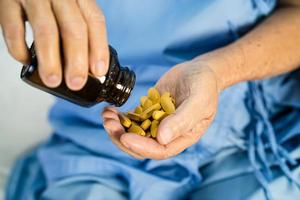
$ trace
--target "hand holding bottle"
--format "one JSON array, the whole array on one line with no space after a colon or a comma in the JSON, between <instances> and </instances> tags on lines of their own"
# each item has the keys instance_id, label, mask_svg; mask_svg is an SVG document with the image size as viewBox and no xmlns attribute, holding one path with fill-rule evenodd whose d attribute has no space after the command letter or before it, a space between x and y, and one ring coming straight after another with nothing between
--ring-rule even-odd
<instances>
[{"instance_id":1,"label":"hand holding bottle","mask_svg":"<svg viewBox=\"0 0 300 200\"><path fill-rule=\"evenodd\" d=\"M28 47L25 41L25 21L29 21L33 31L39 65L39 73L42 80L48 87L56 87L61 83L63 74L67 85L71 90L80 90L86 83L89 69L95 76L102 76L106 74L109 62L109 55L106 32L105 21L102 11L94 0L42 0L0 0L0 22L7 47L11 55L17 60L24 64L30 62L30 56ZM60 42L63 47L64 58L62 63L60 51Z\"/></svg>"}]
</instances>

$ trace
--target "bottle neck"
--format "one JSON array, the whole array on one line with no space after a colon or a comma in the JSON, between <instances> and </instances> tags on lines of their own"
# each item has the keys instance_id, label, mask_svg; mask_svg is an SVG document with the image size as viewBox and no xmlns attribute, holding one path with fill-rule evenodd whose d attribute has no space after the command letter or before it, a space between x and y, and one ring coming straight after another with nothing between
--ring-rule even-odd
<instances>
[{"instance_id":1,"label":"bottle neck","mask_svg":"<svg viewBox=\"0 0 300 200\"><path fill-rule=\"evenodd\" d=\"M121 67L119 73L119 74L114 85L110 90L108 95L106 99L106 101L113 104L118 107L123 105L128 99L135 84L135 78L136 78L134 73L126 67Z\"/></svg>"},{"instance_id":2,"label":"bottle neck","mask_svg":"<svg viewBox=\"0 0 300 200\"><path fill-rule=\"evenodd\" d=\"M110 48L110 66L107 73L105 77L106 77L102 88L101 95L105 100L106 101L116 106L121 106L126 102L129 97L132 90L135 84L135 73L132 71L127 67L121 67L119 63L116 51L111 47Z\"/></svg>"}]
</instances>

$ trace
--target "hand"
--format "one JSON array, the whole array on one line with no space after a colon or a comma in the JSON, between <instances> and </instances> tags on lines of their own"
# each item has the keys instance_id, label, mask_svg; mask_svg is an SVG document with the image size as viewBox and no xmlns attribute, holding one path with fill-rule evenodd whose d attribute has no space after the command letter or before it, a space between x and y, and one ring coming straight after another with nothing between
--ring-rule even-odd
<instances>
[{"instance_id":1,"label":"hand","mask_svg":"<svg viewBox=\"0 0 300 200\"><path fill-rule=\"evenodd\" d=\"M6 44L11 55L17 60L24 64L29 62L29 52L25 40L25 21L28 19L33 31L39 65L39 73L44 83L49 87L56 87L61 83L62 77L62 69L65 69L65 79L68 87L73 90L78 90L82 88L86 82L89 70L97 76L102 76L106 74L108 68L109 56L104 16L94 0L0 0L0 22ZM59 45L62 39L65 67L62 67Z\"/></svg>"},{"instance_id":2,"label":"hand","mask_svg":"<svg viewBox=\"0 0 300 200\"><path fill-rule=\"evenodd\" d=\"M126 133L119 120L117 110L112 107L106 108L103 113L104 126L114 143L124 151L137 158L165 159L178 154L199 140L214 118L216 112L218 96L219 93L217 80L215 75L211 68L198 60L184 63L176 66L169 70L157 83L155 87L162 93L166 91L170 92L176 101L176 112L162 120L158 128L158 133L157 140L145 137L132 133Z\"/></svg>"}]
</instances>

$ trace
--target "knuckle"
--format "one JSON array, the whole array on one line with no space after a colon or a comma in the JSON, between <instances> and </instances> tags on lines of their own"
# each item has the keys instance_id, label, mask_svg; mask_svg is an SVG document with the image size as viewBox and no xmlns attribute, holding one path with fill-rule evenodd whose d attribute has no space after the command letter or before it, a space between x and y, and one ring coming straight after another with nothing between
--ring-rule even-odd
<instances>
[{"instance_id":1,"label":"knuckle","mask_svg":"<svg viewBox=\"0 0 300 200\"><path fill-rule=\"evenodd\" d=\"M92 13L87 16L88 21L94 25L99 26L105 26L106 22L105 18L102 14L95 12L89 12Z\"/></svg>"},{"instance_id":2,"label":"knuckle","mask_svg":"<svg viewBox=\"0 0 300 200\"><path fill-rule=\"evenodd\" d=\"M11 48L13 49L9 49L9 52L13 58L20 62L22 62L22 63L27 61L27 53L21 50L16 48Z\"/></svg>"},{"instance_id":3,"label":"knuckle","mask_svg":"<svg viewBox=\"0 0 300 200\"><path fill-rule=\"evenodd\" d=\"M45 38L49 39L51 38L58 37L58 33L57 28L55 25L43 20L36 22L33 26L34 36L40 38Z\"/></svg>"},{"instance_id":4,"label":"knuckle","mask_svg":"<svg viewBox=\"0 0 300 200\"><path fill-rule=\"evenodd\" d=\"M191 132L187 133L187 137L188 136L195 140L195 141L199 140L202 135L204 132L206 125L205 125L201 122L199 123L197 123L194 128L193 128Z\"/></svg>"},{"instance_id":5,"label":"knuckle","mask_svg":"<svg viewBox=\"0 0 300 200\"><path fill-rule=\"evenodd\" d=\"M74 58L76 59L73 59L69 61L67 61L67 68L71 70L69 71L77 72L82 74L87 73L88 69L88 65L87 64L84 60L85 59L78 58Z\"/></svg>"},{"instance_id":6,"label":"knuckle","mask_svg":"<svg viewBox=\"0 0 300 200\"><path fill-rule=\"evenodd\" d=\"M105 18L103 14L102 13L101 8L97 6L97 4L96 0L88 0L90 1L82 0L77 0L79 5L80 6L83 11L84 9L85 16L88 21L93 22L98 22L102 24L105 24Z\"/></svg>"},{"instance_id":7,"label":"knuckle","mask_svg":"<svg viewBox=\"0 0 300 200\"><path fill-rule=\"evenodd\" d=\"M5 38L9 40L13 40L13 41L21 39L23 37L24 33L23 27L17 26L19 25L13 25L12 23L10 24L5 26L3 30L4 36Z\"/></svg>"},{"instance_id":8,"label":"knuckle","mask_svg":"<svg viewBox=\"0 0 300 200\"><path fill-rule=\"evenodd\" d=\"M110 55L107 43L96 41L89 41L92 43L90 49L90 58L95 60L102 59L105 63L106 65L103 67L108 68L109 57Z\"/></svg>"},{"instance_id":9,"label":"knuckle","mask_svg":"<svg viewBox=\"0 0 300 200\"><path fill-rule=\"evenodd\" d=\"M47 64L44 62L43 62L39 64L40 66L39 71L40 69L39 73L40 71L40 75L47 75L53 73L57 73L57 70L52 67L50 66L52 65Z\"/></svg>"},{"instance_id":10,"label":"knuckle","mask_svg":"<svg viewBox=\"0 0 300 200\"><path fill-rule=\"evenodd\" d=\"M23 6L27 4L28 2L28 0L18 0L19 4L20 2L22 6L23 4Z\"/></svg>"},{"instance_id":11,"label":"knuckle","mask_svg":"<svg viewBox=\"0 0 300 200\"><path fill-rule=\"evenodd\" d=\"M171 152L169 151L168 150L165 146L164 149L161 154L160 156L160 160L164 160L170 158L171 156Z\"/></svg>"},{"instance_id":12,"label":"knuckle","mask_svg":"<svg viewBox=\"0 0 300 200\"><path fill-rule=\"evenodd\" d=\"M69 38L78 40L82 40L86 39L87 35L87 27L86 23L80 20L76 21L63 22L61 25L61 30L62 30L61 34L63 38Z\"/></svg>"},{"instance_id":13,"label":"knuckle","mask_svg":"<svg viewBox=\"0 0 300 200\"><path fill-rule=\"evenodd\" d=\"M38 57L39 69L41 74L49 74L54 73L60 75L61 73L61 64L58 60L54 59L48 59L48 57L43 55L39 56Z\"/></svg>"},{"instance_id":14,"label":"knuckle","mask_svg":"<svg viewBox=\"0 0 300 200\"><path fill-rule=\"evenodd\" d=\"M20 4L25 8L31 7L35 5L37 0L16 0L19 1Z\"/></svg>"}]
</instances>

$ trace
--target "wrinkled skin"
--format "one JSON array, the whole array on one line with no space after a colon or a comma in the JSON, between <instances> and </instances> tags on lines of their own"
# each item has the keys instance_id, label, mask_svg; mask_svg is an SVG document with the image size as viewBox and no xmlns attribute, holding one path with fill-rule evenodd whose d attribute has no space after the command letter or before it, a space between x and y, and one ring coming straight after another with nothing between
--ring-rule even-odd
<instances>
[{"instance_id":1,"label":"wrinkled skin","mask_svg":"<svg viewBox=\"0 0 300 200\"><path fill-rule=\"evenodd\" d=\"M133 156L140 159L146 158L157 159L166 159L178 154L198 141L213 120L216 112L217 106L218 94L219 94L216 77L213 71L203 63L196 61L190 61L175 66L160 78L155 87L162 93L166 91L170 92L175 99L177 108L175 113L165 118L159 125L157 140L145 137L132 133L126 133L119 120L118 115L118 111L113 107L107 107L102 114L104 121L104 126L112 140L119 148Z\"/></svg>"}]
</instances>

